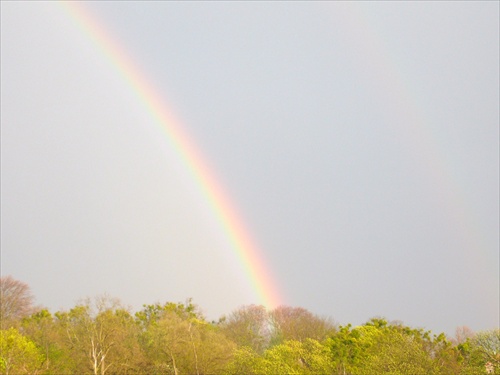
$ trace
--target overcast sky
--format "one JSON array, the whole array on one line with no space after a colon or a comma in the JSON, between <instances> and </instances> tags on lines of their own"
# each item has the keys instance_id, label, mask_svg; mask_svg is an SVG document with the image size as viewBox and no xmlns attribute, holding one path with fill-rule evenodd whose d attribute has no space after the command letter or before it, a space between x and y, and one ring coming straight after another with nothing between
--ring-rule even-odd
<instances>
[{"instance_id":1,"label":"overcast sky","mask_svg":"<svg viewBox=\"0 0 500 375\"><path fill-rule=\"evenodd\" d=\"M85 7L136 64L180 122L214 170L262 253L286 305L303 307L342 323L361 324L375 315L452 335L456 326L466 325L477 331L499 326L499 2L85 2ZM54 310L71 308L81 298L108 292L136 310L144 303L183 301L190 296L214 319L244 304L259 303L240 262L201 191L142 101L97 44L59 2L1 1L1 273L29 283L38 303Z\"/></svg>"}]
</instances>

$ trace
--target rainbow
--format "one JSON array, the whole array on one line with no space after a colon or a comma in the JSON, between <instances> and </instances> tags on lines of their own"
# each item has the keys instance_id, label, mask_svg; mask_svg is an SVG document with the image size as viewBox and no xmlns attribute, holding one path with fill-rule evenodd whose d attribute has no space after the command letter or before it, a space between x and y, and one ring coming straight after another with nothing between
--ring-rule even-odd
<instances>
[{"instance_id":1,"label":"rainbow","mask_svg":"<svg viewBox=\"0 0 500 375\"><path fill-rule=\"evenodd\" d=\"M94 15L79 2L62 2L61 4L84 34L91 39L120 75L127 83L159 126L177 155L187 169L223 230L237 255L246 273L247 278L261 303L268 308L276 307L282 303L278 289L267 267L262 254L259 248L248 232L241 217L237 212L228 195L219 182L214 171L209 167L206 159L175 117L162 98L117 40L116 41Z\"/></svg>"}]
</instances>

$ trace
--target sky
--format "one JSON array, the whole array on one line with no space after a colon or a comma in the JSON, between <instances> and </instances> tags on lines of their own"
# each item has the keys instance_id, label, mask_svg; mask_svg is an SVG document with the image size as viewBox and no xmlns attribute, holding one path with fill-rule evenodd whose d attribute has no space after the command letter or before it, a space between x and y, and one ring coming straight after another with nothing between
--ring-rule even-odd
<instances>
[{"instance_id":1,"label":"sky","mask_svg":"<svg viewBox=\"0 0 500 375\"><path fill-rule=\"evenodd\" d=\"M203 190L206 181L194 175L172 131L155 116L150 99L133 84L142 81L159 99L156 107L168 112L191 143L252 240L270 278L261 285L275 288L281 304L302 307L343 324L361 324L375 315L452 335L456 327L465 325L476 331L499 327L499 239L499 2L89 2L67 7L59 2L1 1L1 273L29 283L38 303L54 311L72 308L80 299L107 293L137 311L144 304L191 299L213 320L243 305L263 303L249 274L256 267L241 256L220 218L221 212ZM125 58L139 78L128 77ZM109 50L111 46L121 53L120 58Z\"/></svg>"}]
</instances>

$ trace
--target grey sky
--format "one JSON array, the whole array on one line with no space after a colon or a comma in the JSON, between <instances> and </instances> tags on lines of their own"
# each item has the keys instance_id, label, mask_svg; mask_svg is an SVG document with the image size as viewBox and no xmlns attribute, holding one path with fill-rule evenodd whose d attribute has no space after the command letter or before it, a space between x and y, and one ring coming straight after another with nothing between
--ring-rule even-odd
<instances>
[{"instance_id":1,"label":"grey sky","mask_svg":"<svg viewBox=\"0 0 500 375\"><path fill-rule=\"evenodd\" d=\"M499 326L499 2L88 2L86 6L152 82L213 167L260 246L288 305L303 307L341 322L361 323L376 315L451 334L459 324L478 330ZM79 298L107 292L138 309L143 302L195 300L213 319L243 304L258 303L227 240L199 190L147 110L117 70L59 3L1 2L1 221L1 271L31 284L39 303L55 309L72 307Z\"/></svg>"}]
</instances>

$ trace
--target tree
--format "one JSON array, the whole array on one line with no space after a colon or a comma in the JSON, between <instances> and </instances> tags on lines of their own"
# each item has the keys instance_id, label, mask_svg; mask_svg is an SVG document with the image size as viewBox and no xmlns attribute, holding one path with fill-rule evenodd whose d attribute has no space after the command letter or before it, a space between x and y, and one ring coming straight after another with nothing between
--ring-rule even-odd
<instances>
[{"instance_id":1,"label":"tree","mask_svg":"<svg viewBox=\"0 0 500 375\"><path fill-rule=\"evenodd\" d=\"M328 348L317 341L312 339L306 339L302 342L295 340L289 340L267 349L261 356L249 347L245 346L237 350L232 360L228 365L224 374L229 375L305 375L332 374L334 369L330 356Z\"/></svg>"},{"instance_id":2,"label":"tree","mask_svg":"<svg viewBox=\"0 0 500 375\"><path fill-rule=\"evenodd\" d=\"M328 349L316 340L307 338L302 341L292 340L288 340L267 350L264 355L265 365L265 373L271 375L276 375L280 374L285 375L293 374L302 375L331 374L333 370L333 364L329 356Z\"/></svg>"},{"instance_id":3,"label":"tree","mask_svg":"<svg viewBox=\"0 0 500 375\"><path fill-rule=\"evenodd\" d=\"M76 373L77 371L71 358L70 350L65 343L66 338L65 333L55 319L55 318L48 310L44 309L23 319L20 328L21 333L31 340L39 347L44 359L43 367L45 374L63 374Z\"/></svg>"},{"instance_id":4,"label":"tree","mask_svg":"<svg viewBox=\"0 0 500 375\"><path fill-rule=\"evenodd\" d=\"M221 373L233 356L234 352L236 349L236 344L230 340L222 333L218 327L206 322L194 321L192 325L192 332L195 332L191 335L192 345L196 346L197 358L197 369L200 374L217 374Z\"/></svg>"},{"instance_id":5,"label":"tree","mask_svg":"<svg viewBox=\"0 0 500 375\"><path fill-rule=\"evenodd\" d=\"M25 283L15 279L9 275L10 276L0 277L0 329L6 329L13 325L14 322L18 321L24 317L30 315L33 311L33 304L34 298L28 285Z\"/></svg>"},{"instance_id":6,"label":"tree","mask_svg":"<svg viewBox=\"0 0 500 375\"><path fill-rule=\"evenodd\" d=\"M134 320L128 311L122 307L118 300L104 296L98 298L92 303L88 300L67 312L55 313L66 334L67 344L71 350L76 367L81 372L88 372L102 375L114 373L120 374L131 373L137 371L138 354L140 354L134 330L135 326Z\"/></svg>"},{"instance_id":7,"label":"tree","mask_svg":"<svg viewBox=\"0 0 500 375\"><path fill-rule=\"evenodd\" d=\"M500 329L494 329L494 330L479 332L473 337L467 339L464 343L457 345L464 359L464 363L462 367L461 374L471 374L475 373L480 374L500 374Z\"/></svg>"},{"instance_id":8,"label":"tree","mask_svg":"<svg viewBox=\"0 0 500 375\"><path fill-rule=\"evenodd\" d=\"M465 326L461 326L456 328L455 332L455 336L452 340L452 342L458 345L459 344L465 343L468 339L473 338L475 335L473 331L469 327Z\"/></svg>"},{"instance_id":9,"label":"tree","mask_svg":"<svg viewBox=\"0 0 500 375\"><path fill-rule=\"evenodd\" d=\"M143 310L136 314L137 320L142 329L141 342L148 360L147 373L190 374L207 374L220 373L234 352L235 346L232 342L219 332L218 328L208 323L201 314L196 306L189 299L186 304L169 302L164 305L159 304L144 306Z\"/></svg>"},{"instance_id":10,"label":"tree","mask_svg":"<svg viewBox=\"0 0 500 375\"><path fill-rule=\"evenodd\" d=\"M495 330L479 332L475 335L474 341L478 348L481 353L483 353L485 360L492 363L500 369L500 329L495 329Z\"/></svg>"},{"instance_id":11,"label":"tree","mask_svg":"<svg viewBox=\"0 0 500 375\"><path fill-rule=\"evenodd\" d=\"M363 325L352 329L350 325L340 328L339 332L330 337L326 342L329 347L338 374L373 374L377 373L392 374L457 374L459 370L459 352L446 339L444 334L434 335L427 331L412 328L399 324L390 324L384 319L373 319Z\"/></svg>"},{"instance_id":12,"label":"tree","mask_svg":"<svg viewBox=\"0 0 500 375\"><path fill-rule=\"evenodd\" d=\"M269 316L265 307L261 305L250 305L243 306L232 312L229 316L220 318L219 326L225 335L239 346L247 346L251 348L258 354L262 354L269 344L271 335L270 327Z\"/></svg>"},{"instance_id":13,"label":"tree","mask_svg":"<svg viewBox=\"0 0 500 375\"><path fill-rule=\"evenodd\" d=\"M338 331L326 340L326 346L329 347L332 360L337 374L344 375L351 372L358 367L364 356L365 350L369 347L369 343L365 342L362 338L360 330L349 325L345 326L340 326Z\"/></svg>"},{"instance_id":14,"label":"tree","mask_svg":"<svg viewBox=\"0 0 500 375\"><path fill-rule=\"evenodd\" d=\"M270 312L270 318L272 329L272 335L271 344L278 344L287 340L292 340L303 341L308 338L313 339L318 341L322 341L335 331L335 325L331 320L323 318L313 314L304 308L298 307L279 306Z\"/></svg>"},{"instance_id":15,"label":"tree","mask_svg":"<svg viewBox=\"0 0 500 375\"><path fill-rule=\"evenodd\" d=\"M264 358L254 351L251 347L247 346L242 346L235 351L231 360L227 365L225 369L222 373L225 375L265 375L266 371L267 363Z\"/></svg>"},{"instance_id":16,"label":"tree","mask_svg":"<svg viewBox=\"0 0 500 375\"><path fill-rule=\"evenodd\" d=\"M1 373L6 375L13 374L17 375L24 374L32 374L41 368L43 361L43 356L32 341L20 334L18 330L14 328L11 328L7 330L0 330L0 367Z\"/></svg>"},{"instance_id":17,"label":"tree","mask_svg":"<svg viewBox=\"0 0 500 375\"><path fill-rule=\"evenodd\" d=\"M436 370L431 358L427 355L423 348L410 335L406 335L401 331L390 329L378 329L372 326L364 326L363 330L367 340L371 341L371 344L367 351L367 355L359 373L369 375L378 373L400 375L407 374L418 375L437 374Z\"/></svg>"}]
</instances>

